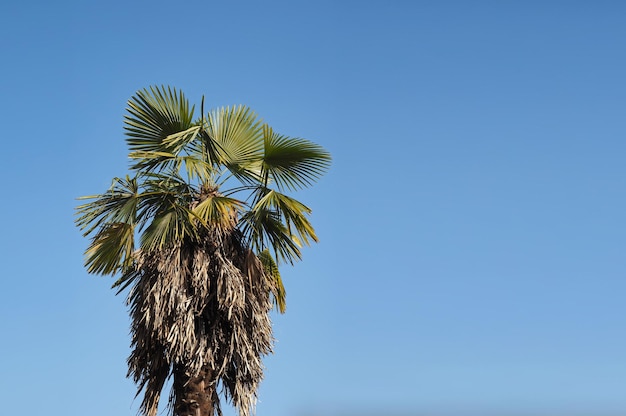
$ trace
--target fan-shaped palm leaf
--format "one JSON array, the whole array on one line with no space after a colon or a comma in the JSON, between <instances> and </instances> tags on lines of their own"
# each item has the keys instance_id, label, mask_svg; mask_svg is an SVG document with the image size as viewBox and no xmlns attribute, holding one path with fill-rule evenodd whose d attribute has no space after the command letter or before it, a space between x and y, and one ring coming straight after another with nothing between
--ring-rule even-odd
<instances>
[{"instance_id":1,"label":"fan-shaped palm leaf","mask_svg":"<svg viewBox=\"0 0 626 416\"><path fill-rule=\"evenodd\" d=\"M192 124L194 107L189 108L189 104L183 93L170 88L160 87L152 87L138 92L128 103L128 114L125 118L125 126L127 141L131 154L136 156L138 160L132 168L137 169L152 169L158 165L159 159L151 158L144 160L137 152L155 152L178 153L174 150L180 150L181 142L191 142L199 132L199 127Z\"/></svg>"},{"instance_id":2,"label":"fan-shaped palm leaf","mask_svg":"<svg viewBox=\"0 0 626 416\"><path fill-rule=\"evenodd\" d=\"M104 194L85 197L80 199L92 199L92 201L77 207L78 217L77 224L84 232L84 237L93 234L91 243L85 253L86 257L85 263L89 273L111 274L130 266L132 262L132 253L134 249L134 233L136 222L139 199L139 188L137 179L126 176L126 178L115 178L110 191Z\"/></svg>"},{"instance_id":3,"label":"fan-shaped palm leaf","mask_svg":"<svg viewBox=\"0 0 626 416\"><path fill-rule=\"evenodd\" d=\"M119 270L129 268L132 264L132 254L134 250L134 225L127 223L109 223L96 234L86 252L86 260L85 264L89 273L104 274L114 274Z\"/></svg>"},{"instance_id":4,"label":"fan-shaped palm leaf","mask_svg":"<svg viewBox=\"0 0 626 416\"><path fill-rule=\"evenodd\" d=\"M256 114L246 106L221 107L208 113L206 121L206 127L205 146L217 155L219 163L227 167L236 177L243 179L258 178L263 149L262 125Z\"/></svg>"},{"instance_id":5,"label":"fan-shaped palm leaf","mask_svg":"<svg viewBox=\"0 0 626 416\"><path fill-rule=\"evenodd\" d=\"M250 244L256 252L260 252L270 247L274 252L277 260L292 263L296 260L301 259L301 254L300 247L282 220L280 214L275 210L269 209L262 207L257 207L250 210L243 215L240 221L243 232Z\"/></svg>"},{"instance_id":6,"label":"fan-shaped palm leaf","mask_svg":"<svg viewBox=\"0 0 626 416\"><path fill-rule=\"evenodd\" d=\"M80 200L92 200L91 202L80 205L76 208L78 216L76 223L84 232L83 236L87 236L95 230L108 222L124 222L128 223L133 221L136 215L139 187L136 177L131 179L128 175L124 178L114 178L112 185L109 191L104 194L81 197Z\"/></svg>"},{"instance_id":7,"label":"fan-shaped palm leaf","mask_svg":"<svg viewBox=\"0 0 626 416\"><path fill-rule=\"evenodd\" d=\"M183 240L186 237L195 235L195 230L189 219L192 215L190 211L186 208L172 203L169 209L159 211L141 235L141 246L143 250L148 251L159 250Z\"/></svg>"},{"instance_id":8,"label":"fan-shaped palm leaf","mask_svg":"<svg viewBox=\"0 0 626 416\"><path fill-rule=\"evenodd\" d=\"M291 138L275 133L271 127L263 125L264 151L262 176L276 183L279 188L286 188L292 190L309 186L327 170L330 164L330 154L320 146L307 140L298 138Z\"/></svg>"},{"instance_id":9,"label":"fan-shaped palm leaf","mask_svg":"<svg viewBox=\"0 0 626 416\"><path fill-rule=\"evenodd\" d=\"M144 169L147 171L153 170L158 171L171 169L175 168L180 169L183 164L184 158L195 157L190 155L201 154L198 148L199 144L194 141L200 132L201 126L194 126L186 130L172 134L163 139L159 147L161 150L146 151L142 150L129 153L129 157L136 161L132 168L137 169Z\"/></svg>"},{"instance_id":10,"label":"fan-shaped palm leaf","mask_svg":"<svg viewBox=\"0 0 626 416\"><path fill-rule=\"evenodd\" d=\"M311 240L317 242L318 240L313 228L306 216L311 213L311 209L298 201L274 190L265 190L265 194L252 209L252 211L258 209L276 212L284 223L293 241L300 247L304 244L309 245Z\"/></svg>"}]
</instances>

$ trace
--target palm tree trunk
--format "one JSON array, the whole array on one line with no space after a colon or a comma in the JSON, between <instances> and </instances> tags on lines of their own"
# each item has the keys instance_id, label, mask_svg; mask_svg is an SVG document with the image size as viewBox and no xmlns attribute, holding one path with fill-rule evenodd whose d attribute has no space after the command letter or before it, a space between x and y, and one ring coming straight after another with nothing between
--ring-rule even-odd
<instances>
[{"instance_id":1,"label":"palm tree trunk","mask_svg":"<svg viewBox=\"0 0 626 416\"><path fill-rule=\"evenodd\" d=\"M174 413L175 416L214 416L214 400L216 393L216 385L210 382L211 378L211 370L207 368L203 368L199 375L195 377L190 377L183 366L177 365L174 371L173 389L175 394Z\"/></svg>"}]
</instances>

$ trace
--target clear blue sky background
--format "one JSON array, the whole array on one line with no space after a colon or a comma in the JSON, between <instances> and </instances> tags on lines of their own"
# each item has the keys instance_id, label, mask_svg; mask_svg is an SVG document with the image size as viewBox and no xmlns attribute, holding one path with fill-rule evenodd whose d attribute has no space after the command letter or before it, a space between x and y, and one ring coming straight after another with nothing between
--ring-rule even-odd
<instances>
[{"instance_id":1,"label":"clear blue sky background","mask_svg":"<svg viewBox=\"0 0 626 416\"><path fill-rule=\"evenodd\" d=\"M283 269L288 293L288 314L275 317L276 354L267 360L266 378L261 388L258 416L455 415L626 415L626 161L626 4L618 1L497 1L178 2L116 1L4 1L0 6L0 113L2 128L2 288L0 292L0 402L5 415L94 416L134 415L138 406L132 383L125 378L129 339L125 299L109 289L111 279L87 275L82 266L83 240L72 222L76 197L106 190L113 176L126 174L128 164L121 123L127 99L137 90L155 83L180 87L196 102L205 93L207 106L247 103L282 134L309 138L325 146L335 156L332 170L313 188L297 195L315 210L312 218L321 240L296 267Z\"/></svg>"}]
</instances>

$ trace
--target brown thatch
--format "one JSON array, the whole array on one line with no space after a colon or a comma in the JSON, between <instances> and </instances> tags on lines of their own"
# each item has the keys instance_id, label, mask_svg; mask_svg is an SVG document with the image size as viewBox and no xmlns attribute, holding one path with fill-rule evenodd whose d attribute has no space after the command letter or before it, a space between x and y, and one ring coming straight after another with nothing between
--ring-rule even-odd
<instances>
[{"instance_id":1,"label":"brown thatch","mask_svg":"<svg viewBox=\"0 0 626 416\"><path fill-rule=\"evenodd\" d=\"M273 281L266 275L259 259L243 242L240 233L235 229L214 229L205 232L201 239L187 238L175 246L147 253L139 251L135 253L135 269L136 279L128 298L131 311L132 352L129 358L129 373L144 393L141 412L148 416L156 416L160 393L167 378L173 376L174 381L170 402L171 408L176 416L220 415L218 388L238 408L241 416L248 416L254 408L256 401L256 390L263 376L262 356L271 352L273 340L269 312L272 308L271 294L275 289Z\"/></svg>"}]
</instances>

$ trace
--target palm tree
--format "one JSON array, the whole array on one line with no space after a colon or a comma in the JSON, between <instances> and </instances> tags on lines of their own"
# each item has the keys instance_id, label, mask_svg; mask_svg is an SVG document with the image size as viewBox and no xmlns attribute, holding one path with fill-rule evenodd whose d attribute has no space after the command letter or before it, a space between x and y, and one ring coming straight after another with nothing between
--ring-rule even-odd
<instances>
[{"instance_id":1,"label":"palm tree","mask_svg":"<svg viewBox=\"0 0 626 416\"><path fill-rule=\"evenodd\" d=\"M113 286L119 293L127 289L131 320L132 351L128 359L128 376L133 378L143 396L139 412L146 416L156 416L163 385L171 378L170 413L176 416L220 416L220 394L237 407L241 416L248 416L254 409L257 388L263 376L262 357L272 351L273 338L269 314L274 305L282 314L285 310L285 292L278 269L279 264L300 260L302 246L318 240L307 217L311 211L307 206L285 194L311 185L330 165L330 155L322 147L304 139L287 137L276 133L246 106L224 107L204 113L202 98L200 118L194 118L194 109L181 91L167 87L153 87L138 92L129 100L125 122L131 174L114 179L107 193L83 197L87 202L77 207L77 224L90 242L85 254L88 273L118 276Z\"/></svg>"}]
</instances>

